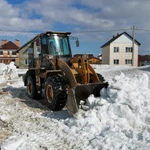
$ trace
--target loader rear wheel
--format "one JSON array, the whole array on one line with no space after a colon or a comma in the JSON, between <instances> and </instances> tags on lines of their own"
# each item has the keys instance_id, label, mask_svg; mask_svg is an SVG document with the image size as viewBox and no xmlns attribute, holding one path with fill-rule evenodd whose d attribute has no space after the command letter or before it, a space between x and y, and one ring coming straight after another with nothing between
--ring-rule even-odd
<instances>
[{"instance_id":1,"label":"loader rear wheel","mask_svg":"<svg viewBox=\"0 0 150 150\"><path fill-rule=\"evenodd\" d=\"M48 106L51 110L60 110L66 105L67 99L66 86L64 81L62 77L57 75L56 76L52 76L47 78L45 85L45 96L46 102Z\"/></svg>"},{"instance_id":2,"label":"loader rear wheel","mask_svg":"<svg viewBox=\"0 0 150 150\"><path fill-rule=\"evenodd\" d=\"M36 99L37 97L37 91L35 83L35 79L34 81L33 77L29 76L27 78L27 92L29 97L33 99Z\"/></svg>"},{"instance_id":3,"label":"loader rear wheel","mask_svg":"<svg viewBox=\"0 0 150 150\"><path fill-rule=\"evenodd\" d=\"M35 99L36 97L36 93L37 93L34 79L30 76L28 76L27 79L27 91L28 95L30 98Z\"/></svg>"}]
</instances>

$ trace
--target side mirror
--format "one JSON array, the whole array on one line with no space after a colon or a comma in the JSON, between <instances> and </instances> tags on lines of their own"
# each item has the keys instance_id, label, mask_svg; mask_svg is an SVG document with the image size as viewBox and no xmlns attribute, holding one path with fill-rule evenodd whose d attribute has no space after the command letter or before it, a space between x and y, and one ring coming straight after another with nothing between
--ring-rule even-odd
<instances>
[{"instance_id":1,"label":"side mirror","mask_svg":"<svg viewBox=\"0 0 150 150\"><path fill-rule=\"evenodd\" d=\"M79 47L79 40L77 38L76 43L76 47Z\"/></svg>"},{"instance_id":2,"label":"side mirror","mask_svg":"<svg viewBox=\"0 0 150 150\"><path fill-rule=\"evenodd\" d=\"M41 40L39 36L36 40L36 46L41 46Z\"/></svg>"}]
</instances>

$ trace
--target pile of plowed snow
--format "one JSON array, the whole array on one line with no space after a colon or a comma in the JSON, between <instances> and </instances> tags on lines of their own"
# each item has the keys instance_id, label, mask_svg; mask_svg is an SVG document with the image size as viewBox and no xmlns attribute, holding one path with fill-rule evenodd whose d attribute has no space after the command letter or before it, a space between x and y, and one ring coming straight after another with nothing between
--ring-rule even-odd
<instances>
[{"instance_id":1,"label":"pile of plowed snow","mask_svg":"<svg viewBox=\"0 0 150 150\"><path fill-rule=\"evenodd\" d=\"M0 72L0 79L1 77L0 82L0 83L7 82L5 81L10 80L18 78L18 75L16 67L14 64L14 62L12 62L8 65L6 65L2 63L0 63L0 69L1 67Z\"/></svg>"},{"instance_id":2,"label":"pile of plowed snow","mask_svg":"<svg viewBox=\"0 0 150 150\"><path fill-rule=\"evenodd\" d=\"M59 150L63 149L98 150L150 150L150 90L148 87L149 77L149 73L140 71L140 74L127 76L123 73L109 79L109 87L100 91L102 97L96 98L92 95L88 98L86 105L86 111L79 111L74 117L70 117L67 115L65 110L57 112L50 111L42 108L37 102L27 98L23 85L21 80L17 80L14 84L9 85L8 88L10 91L8 95L0 95L0 119L5 122L11 124L13 130L12 136L5 141L1 147L2 150L16 149L21 150L29 150L33 149L38 150L48 150L55 149ZM39 106L37 107L33 107L33 102ZM20 98L16 98L18 94Z\"/></svg>"},{"instance_id":3,"label":"pile of plowed snow","mask_svg":"<svg viewBox=\"0 0 150 150\"><path fill-rule=\"evenodd\" d=\"M133 78L127 78L123 73L109 81L109 85L108 89L103 89L101 92L101 98L95 98L91 95L88 99L89 110L84 114L85 115L78 113L78 120L72 119L65 120L65 123L72 128L77 127L77 130L75 130L75 134L78 130L78 132L85 131L86 135L83 134L90 142L91 148L102 149L121 150L132 149L144 149L144 148L148 150L150 145L150 90L148 87L148 74L142 74L142 76L133 76ZM82 137L82 132L80 134Z\"/></svg>"}]
</instances>

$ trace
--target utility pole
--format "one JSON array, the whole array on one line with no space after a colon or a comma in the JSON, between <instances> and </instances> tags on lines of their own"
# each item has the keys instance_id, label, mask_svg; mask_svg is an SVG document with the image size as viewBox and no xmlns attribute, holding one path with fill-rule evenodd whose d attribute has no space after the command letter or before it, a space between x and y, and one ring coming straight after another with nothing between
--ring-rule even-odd
<instances>
[{"instance_id":1,"label":"utility pole","mask_svg":"<svg viewBox=\"0 0 150 150\"><path fill-rule=\"evenodd\" d=\"M133 30L132 35L133 39L132 40L132 66L134 66L134 49L135 37L135 29L136 29L134 25L131 29Z\"/></svg>"}]
</instances>

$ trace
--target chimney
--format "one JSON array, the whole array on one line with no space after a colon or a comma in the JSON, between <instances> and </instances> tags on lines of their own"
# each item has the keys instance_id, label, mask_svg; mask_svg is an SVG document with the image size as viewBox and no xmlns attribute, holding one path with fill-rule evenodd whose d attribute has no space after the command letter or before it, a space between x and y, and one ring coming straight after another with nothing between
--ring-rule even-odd
<instances>
[{"instance_id":1,"label":"chimney","mask_svg":"<svg viewBox=\"0 0 150 150\"><path fill-rule=\"evenodd\" d=\"M20 47L20 41L16 39L15 41L15 45L19 47Z\"/></svg>"},{"instance_id":2,"label":"chimney","mask_svg":"<svg viewBox=\"0 0 150 150\"><path fill-rule=\"evenodd\" d=\"M3 45L7 43L7 40L2 39L1 41L1 45Z\"/></svg>"}]
</instances>

